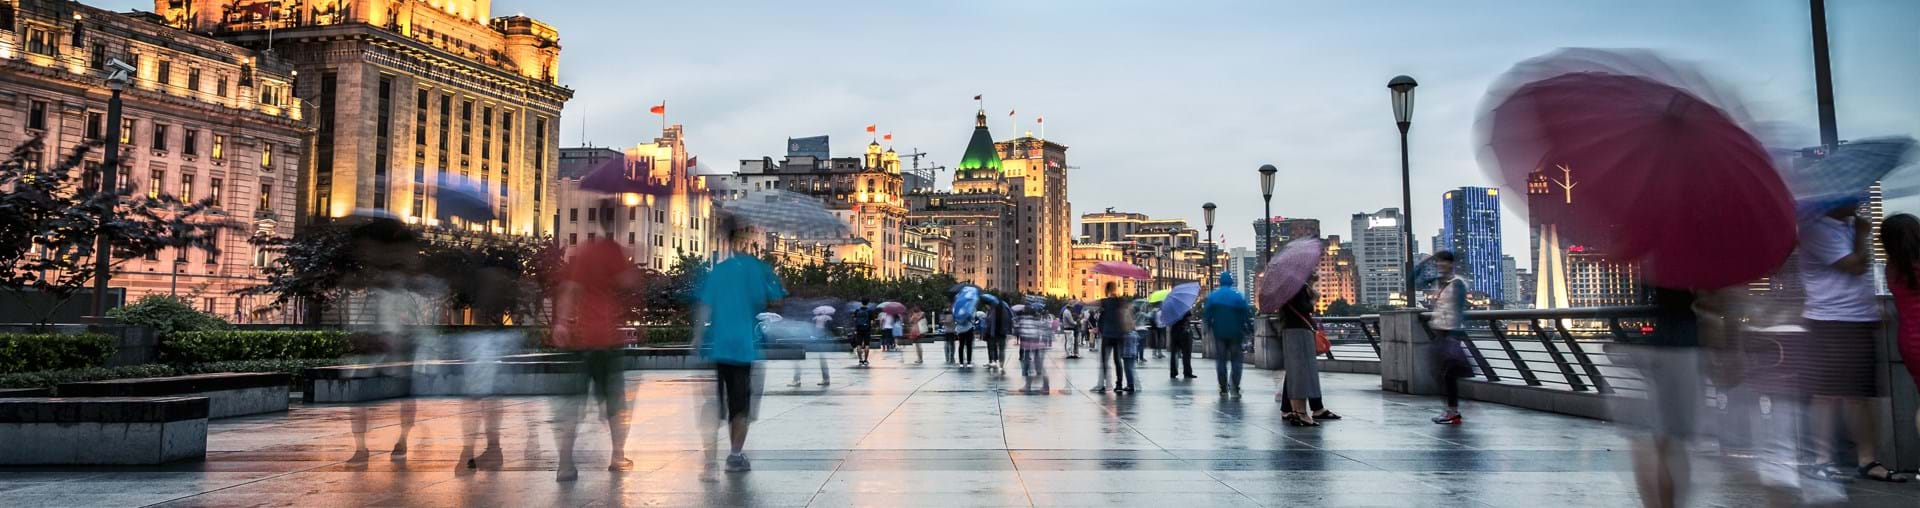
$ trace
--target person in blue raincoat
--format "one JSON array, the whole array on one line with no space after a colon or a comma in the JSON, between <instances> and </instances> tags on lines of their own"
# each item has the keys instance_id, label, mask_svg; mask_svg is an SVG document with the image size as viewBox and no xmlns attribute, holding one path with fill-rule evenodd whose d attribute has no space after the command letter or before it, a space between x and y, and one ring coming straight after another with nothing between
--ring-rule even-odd
<instances>
[{"instance_id":1,"label":"person in blue raincoat","mask_svg":"<svg viewBox=\"0 0 1920 508\"><path fill-rule=\"evenodd\" d=\"M1218 288L1207 296L1202 313L1215 347L1216 375L1222 396L1239 397L1244 357L1244 341L1251 327L1253 311L1246 297L1235 289L1234 280L1230 273L1224 272L1219 275Z\"/></svg>"}]
</instances>

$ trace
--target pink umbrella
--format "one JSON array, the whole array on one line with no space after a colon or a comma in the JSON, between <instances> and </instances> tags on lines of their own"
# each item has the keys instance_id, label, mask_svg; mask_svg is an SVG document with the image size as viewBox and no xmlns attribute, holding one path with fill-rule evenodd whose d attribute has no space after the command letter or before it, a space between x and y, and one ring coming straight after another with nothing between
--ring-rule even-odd
<instances>
[{"instance_id":1,"label":"pink umbrella","mask_svg":"<svg viewBox=\"0 0 1920 508\"><path fill-rule=\"evenodd\" d=\"M906 306L900 302L892 301L888 301L879 305L880 310L886 313L898 316L906 312Z\"/></svg>"},{"instance_id":2,"label":"pink umbrella","mask_svg":"<svg viewBox=\"0 0 1920 508\"><path fill-rule=\"evenodd\" d=\"M1271 312L1280 309L1306 286L1308 279L1315 273L1325 249L1323 239L1303 237L1291 240L1281 245L1260 275L1257 290L1257 302L1260 309Z\"/></svg>"},{"instance_id":3,"label":"pink umbrella","mask_svg":"<svg viewBox=\"0 0 1920 508\"><path fill-rule=\"evenodd\" d=\"M1090 268L1093 273L1136 279L1151 279L1151 273L1145 268L1119 261L1103 261Z\"/></svg>"}]
</instances>

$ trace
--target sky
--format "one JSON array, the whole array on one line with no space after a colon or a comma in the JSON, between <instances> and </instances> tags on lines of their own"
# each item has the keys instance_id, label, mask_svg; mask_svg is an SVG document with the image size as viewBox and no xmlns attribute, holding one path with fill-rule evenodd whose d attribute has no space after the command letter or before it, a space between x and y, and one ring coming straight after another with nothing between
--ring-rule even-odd
<instances>
[{"instance_id":1,"label":"sky","mask_svg":"<svg viewBox=\"0 0 1920 508\"><path fill-rule=\"evenodd\" d=\"M1252 221L1262 215L1256 168L1271 163L1280 169L1273 214L1321 219L1324 234L1346 235L1351 214L1400 206L1399 145L1385 82L1401 73L1418 79L1411 135L1414 235L1423 249L1440 226L1439 196L1452 187L1495 185L1474 159L1473 120L1489 82L1517 62L1563 47L1653 48L1672 58L1693 61L1740 97L1756 119L1789 125L1777 142L1797 147L1818 144L1808 8L1806 0L1611 0L1607 1L1465 0L1440 2L1165 1L720 1L664 2L495 0L494 15L522 12L557 27L562 39L561 83L577 92L563 114L562 145L628 146L657 137L660 119L646 110L665 101L670 123L684 124L689 148L709 171L732 171L740 159L783 156L786 137L830 134L834 156L857 156L869 140L866 124L894 134L896 150L926 152L925 165L953 166L966 146L980 94L997 140L1039 130L1034 118L1045 116L1045 137L1068 146L1070 197L1076 214L1108 208L1186 219L1199 228L1203 202L1220 205L1216 233L1228 247L1253 245ZM1905 0L1836 0L1828 5L1840 137L1920 133L1920 2ZM1528 263L1524 202L1504 202L1503 241L1506 253ZM109 7L151 9L151 1L88 2ZM1890 207L1920 209L1920 199L1891 202Z\"/></svg>"}]
</instances>

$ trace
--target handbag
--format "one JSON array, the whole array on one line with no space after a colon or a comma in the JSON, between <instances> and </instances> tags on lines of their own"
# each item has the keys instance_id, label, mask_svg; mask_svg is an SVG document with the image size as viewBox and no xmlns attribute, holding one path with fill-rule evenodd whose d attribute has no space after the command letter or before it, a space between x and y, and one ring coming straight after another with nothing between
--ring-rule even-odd
<instances>
[{"instance_id":1,"label":"handbag","mask_svg":"<svg viewBox=\"0 0 1920 508\"><path fill-rule=\"evenodd\" d=\"M1318 323L1301 313L1296 309L1288 309L1293 312L1305 322L1309 324L1309 328L1314 332L1314 342L1316 355L1325 355L1330 353L1331 345L1329 340L1324 330L1320 327Z\"/></svg>"}]
</instances>

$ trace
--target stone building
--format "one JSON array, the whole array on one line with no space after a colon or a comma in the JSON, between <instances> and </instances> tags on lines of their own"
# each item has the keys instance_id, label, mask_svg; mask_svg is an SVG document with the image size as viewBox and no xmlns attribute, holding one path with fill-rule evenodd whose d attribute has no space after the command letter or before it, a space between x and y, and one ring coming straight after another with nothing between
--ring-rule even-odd
<instances>
[{"instance_id":1,"label":"stone building","mask_svg":"<svg viewBox=\"0 0 1920 508\"><path fill-rule=\"evenodd\" d=\"M1025 294L1065 295L1070 271L1072 215L1067 192L1066 145L1028 135L994 144L1008 192L1015 199L1017 216L1014 226L1014 268L1017 288Z\"/></svg>"},{"instance_id":2,"label":"stone building","mask_svg":"<svg viewBox=\"0 0 1920 508\"><path fill-rule=\"evenodd\" d=\"M37 137L45 143L31 155L35 164L52 164L80 144L102 140L107 130L106 62L116 58L137 68L124 94L118 183L143 196L170 195L192 201L211 200L217 208L210 220L224 221L232 228L216 235L219 252L165 250L150 258L129 260L114 269L110 285L126 288L129 300L148 294L175 294L189 298L199 308L236 322L280 321L284 316L266 311L264 299L233 296L235 290L259 284L266 257L247 242L251 235L285 236L291 234L296 207L302 133L311 125L302 118L300 102L287 93L294 79L292 67L268 54L167 27L151 16L117 14L66 0L0 0L0 145L9 150ZM95 147L86 157L85 167L95 170L104 162L104 149ZM85 182L98 182L96 175L85 175Z\"/></svg>"},{"instance_id":3,"label":"stone building","mask_svg":"<svg viewBox=\"0 0 1920 508\"><path fill-rule=\"evenodd\" d=\"M693 173L695 159L688 154L680 125L671 125L655 140L621 150L593 147L561 149L551 227L562 246L570 246L610 233L616 242L626 247L635 261L645 267L662 271L670 270L683 255L711 259L721 250L720 233L714 227L712 200L707 185L709 180ZM579 189L579 181L595 168L608 163L625 165L637 175L642 175L670 191L659 195L615 195Z\"/></svg>"},{"instance_id":4,"label":"stone building","mask_svg":"<svg viewBox=\"0 0 1920 508\"><path fill-rule=\"evenodd\" d=\"M991 289L1037 294L1064 295L1072 291L1070 203L1066 200L1066 146L1030 135L999 143L994 142L983 110L976 113L976 125L954 173L953 192L922 191L908 194L908 220L914 224L937 224L951 228L955 278Z\"/></svg>"},{"instance_id":5,"label":"stone building","mask_svg":"<svg viewBox=\"0 0 1920 508\"><path fill-rule=\"evenodd\" d=\"M384 210L417 224L514 235L547 235L555 206L552 187L558 151L558 118L572 91L558 84L559 34L554 28L527 16L490 17L490 0L155 0L155 11L170 24L258 50L271 50L293 63L299 78L287 96L305 98L316 121L308 173L301 185L301 217L344 216L359 208ZM455 175L475 180L493 201L498 218L481 224L438 216L433 189Z\"/></svg>"}]
</instances>

